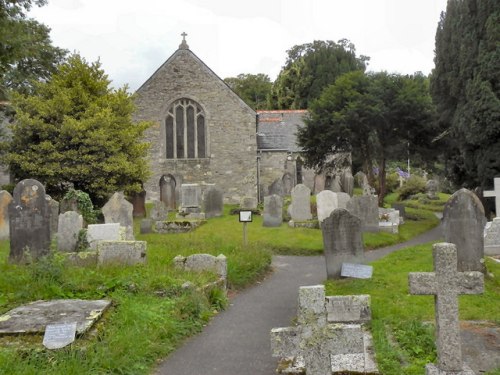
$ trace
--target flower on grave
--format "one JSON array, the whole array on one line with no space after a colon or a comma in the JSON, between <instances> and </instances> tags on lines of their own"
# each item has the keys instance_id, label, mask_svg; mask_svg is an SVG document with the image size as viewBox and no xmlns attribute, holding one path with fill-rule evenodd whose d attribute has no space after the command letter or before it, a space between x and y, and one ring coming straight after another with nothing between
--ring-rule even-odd
<instances>
[{"instance_id":1,"label":"flower on grave","mask_svg":"<svg viewBox=\"0 0 500 375\"><path fill-rule=\"evenodd\" d=\"M390 218L388 213L383 213L385 214L381 214L379 218L380 220L381 221L388 222Z\"/></svg>"}]
</instances>

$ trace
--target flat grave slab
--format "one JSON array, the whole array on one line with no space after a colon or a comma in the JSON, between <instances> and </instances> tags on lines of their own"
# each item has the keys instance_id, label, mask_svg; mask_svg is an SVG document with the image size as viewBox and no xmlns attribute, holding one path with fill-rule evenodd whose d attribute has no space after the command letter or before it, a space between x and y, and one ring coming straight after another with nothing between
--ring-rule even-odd
<instances>
[{"instance_id":1,"label":"flat grave slab","mask_svg":"<svg viewBox=\"0 0 500 375\"><path fill-rule=\"evenodd\" d=\"M62 300L40 301L34 302L15 308L0 316L0 335L27 333L33 334L44 333L47 325L77 322L76 334L83 334L100 318L103 313L110 305L112 301L104 300Z\"/></svg>"}]
</instances>

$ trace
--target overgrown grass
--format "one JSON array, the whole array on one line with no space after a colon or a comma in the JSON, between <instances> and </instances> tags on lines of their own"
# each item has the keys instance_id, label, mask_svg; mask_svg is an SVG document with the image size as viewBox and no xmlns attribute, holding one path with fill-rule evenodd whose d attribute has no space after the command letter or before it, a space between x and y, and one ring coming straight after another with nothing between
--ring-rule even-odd
<instances>
[{"instance_id":1,"label":"overgrown grass","mask_svg":"<svg viewBox=\"0 0 500 375\"><path fill-rule=\"evenodd\" d=\"M432 296L422 296L410 295L408 291L408 272L433 272L432 243L399 251L372 263L374 270L372 279L367 280L355 279L346 279L326 282L327 295L367 294L371 295L372 317L371 327L380 372L385 375L424 375L424 365L435 360L435 351L433 325L428 322L434 322L434 300ZM481 295L460 296L460 320L486 320L500 324L500 310L494 308L500 299L500 264L487 260L488 271L494 276L486 278L485 293Z\"/></svg>"},{"instance_id":2,"label":"overgrown grass","mask_svg":"<svg viewBox=\"0 0 500 375\"><path fill-rule=\"evenodd\" d=\"M198 274L181 272L172 268L172 260L177 255L189 255L194 253L225 254L228 259L228 284L233 289L242 288L254 282L269 272L272 254L321 254L323 245L321 231L317 229L290 228L285 224L278 228L263 228L261 216L254 216L254 221L248 225L248 246L242 246L243 227L236 216L227 214L232 207L227 206L223 217L211 219L192 233L167 235L155 234L139 235L139 219L135 223L136 239L148 241L148 264L130 267L67 267L60 256L49 257L29 266L7 264L9 246L7 241L0 241L0 314L24 303L42 299L74 298L89 299L109 299L114 303L94 330L75 341L70 347L56 351L43 349L41 335L7 337L0 339L0 374L146 374L153 368L157 360L166 356L185 338L199 331L215 312L224 307L226 300L217 289L203 290L199 288L215 280L215 275L208 273ZM385 233L365 235L366 248L378 247L400 242L438 224L433 214L415 214L414 218L401 227L399 235ZM187 281L194 283L195 289L187 289L182 286Z\"/></svg>"}]
</instances>

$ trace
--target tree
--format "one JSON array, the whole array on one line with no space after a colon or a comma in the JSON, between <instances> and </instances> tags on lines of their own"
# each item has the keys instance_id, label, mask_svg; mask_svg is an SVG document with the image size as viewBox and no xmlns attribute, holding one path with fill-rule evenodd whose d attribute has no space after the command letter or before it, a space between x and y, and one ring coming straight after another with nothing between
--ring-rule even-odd
<instances>
[{"instance_id":1,"label":"tree","mask_svg":"<svg viewBox=\"0 0 500 375\"><path fill-rule=\"evenodd\" d=\"M349 152L355 154L363 160L364 170L371 177L374 161L379 167L379 198L381 203L385 195L386 162L391 158L401 159L402 146L406 147L409 140L413 145L414 150L419 150L424 155L430 156L425 150L430 149L431 139L436 137L432 127L433 107L428 90L428 82L422 75L410 76L402 76L383 72L368 74L358 71L344 74L332 85L325 89L320 98L312 102L309 111L310 116L306 121L306 126L298 131L298 143L303 149L306 165L319 171L327 170L333 167L331 163L335 163L334 154Z\"/></svg>"},{"instance_id":2,"label":"tree","mask_svg":"<svg viewBox=\"0 0 500 375\"><path fill-rule=\"evenodd\" d=\"M134 108L132 98L124 87L115 91L109 88L110 82L98 62L89 64L78 55L72 55L48 81L36 84L35 93L30 95L14 94L12 103L16 113L15 121L12 125L12 139L6 160L15 179L35 178L45 184L48 193L60 198L71 184L76 189L88 192L94 202L101 202L115 191L124 190L128 192L140 192L141 182L146 179L149 173L146 158L147 144L141 142L143 133L148 126L145 122L134 124L131 119Z\"/></svg>"},{"instance_id":3,"label":"tree","mask_svg":"<svg viewBox=\"0 0 500 375\"><path fill-rule=\"evenodd\" d=\"M500 148L500 16L500 3L495 0L448 0L446 13L442 13L436 34L435 65L431 78L431 93L437 107L441 137L446 143L446 159L449 178L457 184L472 188L478 186L483 188L488 187L494 177L500 175L500 159L498 155Z\"/></svg>"},{"instance_id":4,"label":"tree","mask_svg":"<svg viewBox=\"0 0 500 375\"><path fill-rule=\"evenodd\" d=\"M233 91L240 96L242 100L255 110L266 109L267 107L267 99L270 93L272 86L269 76L262 74L252 75L254 74L240 74L236 77L225 78L224 80Z\"/></svg>"},{"instance_id":5,"label":"tree","mask_svg":"<svg viewBox=\"0 0 500 375\"><path fill-rule=\"evenodd\" d=\"M49 34L50 29L34 20L26 18L26 12L30 10L33 5L42 6L46 4L47 0L18 0L14 1L0 0L0 100L8 99L10 90L29 92L33 89L33 81L46 80L56 70L56 66L64 59L66 51L62 49L52 46Z\"/></svg>"},{"instance_id":6,"label":"tree","mask_svg":"<svg viewBox=\"0 0 500 375\"><path fill-rule=\"evenodd\" d=\"M319 41L295 46L287 51L288 56L285 64L274 83L269 101L269 107L277 109L307 109L311 101L319 97L324 88L334 83L337 77L350 71L365 70L369 58L365 56L356 57L355 45L343 38L336 43L332 41Z\"/></svg>"}]
</instances>

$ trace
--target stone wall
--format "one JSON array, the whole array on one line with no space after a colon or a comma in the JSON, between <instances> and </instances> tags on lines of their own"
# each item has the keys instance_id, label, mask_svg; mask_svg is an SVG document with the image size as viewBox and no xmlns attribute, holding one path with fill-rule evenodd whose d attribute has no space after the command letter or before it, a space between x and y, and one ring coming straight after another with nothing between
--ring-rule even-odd
<instances>
[{"instance_id":1,"label":"stone wall","mask_svg":"<svg viewBox=\"0 0 500 375\"><path fill-rule=\"evenodd\" d=\"M151 143L149 158L152 176L144 185L148 200L160 198L159 182L162 176L170 174L175 178L177 194L182 183L214 183L223 190L225 203L236 203L244 196L257 197L256 180L257 176L256 163L257 148L256 139L256 113L249 107L214 73L195 55L188 48L180 48L137 90L135 121L147 120L153 122L153 126L146 132L145 140ZM207 136L207 157L196 159L166 159L165 143L165 120L168 110L172 103L181 98L191 99L199 104L204 111Z\"/></svg>"}]
</instances>

